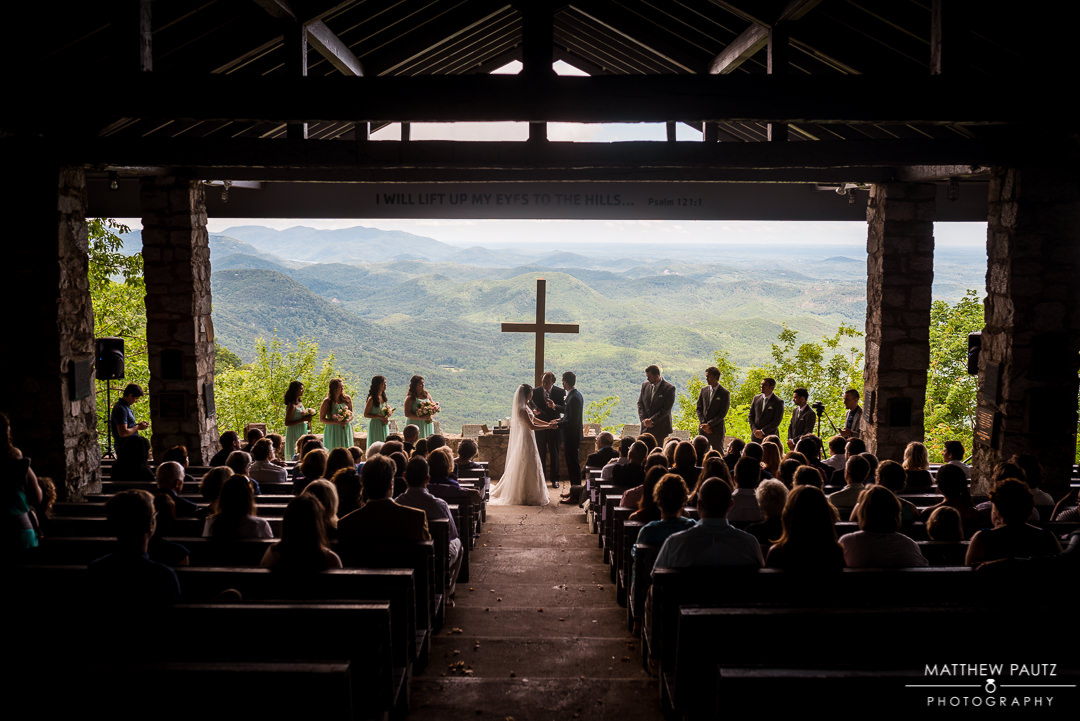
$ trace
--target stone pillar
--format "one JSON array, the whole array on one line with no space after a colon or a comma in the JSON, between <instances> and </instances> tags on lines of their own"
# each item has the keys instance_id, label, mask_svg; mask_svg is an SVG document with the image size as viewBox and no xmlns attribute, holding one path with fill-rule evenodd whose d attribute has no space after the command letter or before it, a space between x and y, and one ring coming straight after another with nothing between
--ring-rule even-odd
<instances>
[{"instance_id":1,"label":"stone pillar","mask_svg":"<svg viewBox=\"0 0 1080 721\"><path fill-rule=\"evenodd\" d=\"M872 186L868 209L868 263L866 341L863 397L863 435L869 450L882 459L901 460L907 442L924 440L924 408L929 360L929 326L933 273L935 185L894 183Z\"/></svg>"},{"instance_id":2,"label":"stone pillar","mask_svg":"<svg viewBox=\"0 0 1080 721\"><path fill-rule=\"evenodd\" d=\"M191 464L206 464L217 448L216 418L213 399L214 335L211 317L211 280L204 189L200 182L184 178L166 176L144 179L142 186L144 276L146 281L147 337L150 372L149 396L152 425L151 449L157 458L171 446L181 444L187 447Z\"/></svg>"},{"instance_id":3,"label":"stone pillar","mask_svg":"<svg viewBox=\"0 0 1080 721\"><path fill-rule=\"evenodd\" d=\"M53 478L60 499L77 500L98 482L100 458L93 377L94 329L88 282L88 252L85 178L83 168L59 166L36 152L10 165L19 168L19 182L8 185L2 201L6 217L16 219L5 245L6 279L2 285L7 313L5 353L0 354L0 370L7 385L0 407L11 417L14 443L30 459L37 475Z\"/></svg>"},{"instance_id":4,"label":"stone pillar","mask_svg":"<svg viewBox=\"0 0 1080 721\"><path fill-rule=\"evenodd\" d=\"M1078 367L1080 358L1080 184L1073 168L1054 169L1036 168L995 168L989 192L987 296L979 366L979 386L975 448L975 476L987 479L996 463L1018 453L1035 453L1045 471L1044 486L1055 497L1064 491L1075 457L1077 422Z\"/></svg>"}]
</instances>

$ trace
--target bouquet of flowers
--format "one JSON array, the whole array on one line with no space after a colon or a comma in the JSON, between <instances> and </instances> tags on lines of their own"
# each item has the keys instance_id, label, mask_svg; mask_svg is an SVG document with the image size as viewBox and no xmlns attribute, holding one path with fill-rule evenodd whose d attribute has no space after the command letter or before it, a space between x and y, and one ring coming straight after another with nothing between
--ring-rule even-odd
<instances>
[{"instance_id":1,"label":"bouquet of flowers","mask_svg":"<svg viewBox=\"0 0 1080 721\"><path fill-rule=\"evenodd\" d=\"M388 419L395 409L385 404L381 407L380 414L384 420Z\"/></svg>"},{"instance_id":2,"label":"bouquet of flowers","mask_svg":"<svg viewBox=\"0 0 1080 721\"><path fill-rule=\"evenodd\" d=\"M352 419L353 413L349 408L343 407L334 415L334 419L342 423L347 423Z\"/></svg>"},{"instance_id":3,"label":"bouquet of flowers","mask_svg":"<svg viewBox=\"0 0 1080 721\"><path fill-rule=\"evenodd\" d=\"M421 401L416 413L417 416L424 418L431 418L441 410L439 403L429 399L425 399Z\"/></svg>"}]
</instances>

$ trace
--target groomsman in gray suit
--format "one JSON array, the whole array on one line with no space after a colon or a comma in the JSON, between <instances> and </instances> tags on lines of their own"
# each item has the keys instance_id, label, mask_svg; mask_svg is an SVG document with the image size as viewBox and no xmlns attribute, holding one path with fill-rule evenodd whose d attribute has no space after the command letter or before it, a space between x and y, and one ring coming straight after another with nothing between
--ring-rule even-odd
<instances>
[{"instance_id":1,"label":"groomsman in gray suit","mask_svg":"<svg viewBox=\"0 0 1080 721\"><path fill-rule=\"evenodd\" d=\"M754 397L748 417L749 424L753 441L758 442L770 435L776 435L783 416L783 401L774 394L775 380L771 378L764 378L761 384L761 393Z\"/></svg>"},{"instance_id":2,"label":"groomsman in gray suit","mask_svg":"<svg viewBox=\"0 0 1080 721\"><path fill-rule=\"evenodd\" d=\"M813 433L816 420L816 416L813 410L808 404L808 391L804 388L796 388L793 393L794 408L790 422L787 437L787 444L790 450L794 450L796 444L802 436Z\"/></svg>"},{"instance_id":3,"label":"groomsman in gray suit","mask_svg":"<svg viewBox=\"0 0 1080 721\"><path fill-rule=\"evenodd\" d=\"M723 453L724 449L725 427L725 421L730 405L730 392L719 384L720 371L715 367L709 367L705 372L707 385L701 389L697 403L696 411L699 424L699 433L708 439L711 447Z\"/></svg>"},{"instance_id":4,"label":"groomsman in gray suit","mask_svg":"<svg viewBox=\"0 0 1080 721\"><path fill-rule=\"evenodd\" d=\"M659 367L651 364L645 371L647 379L642 385L637 407L643 433L651 433L658 443L662 444L672 431L671 410L674 404L676 395L674 386L662 378Z\"/></svg>"}]
</instances>

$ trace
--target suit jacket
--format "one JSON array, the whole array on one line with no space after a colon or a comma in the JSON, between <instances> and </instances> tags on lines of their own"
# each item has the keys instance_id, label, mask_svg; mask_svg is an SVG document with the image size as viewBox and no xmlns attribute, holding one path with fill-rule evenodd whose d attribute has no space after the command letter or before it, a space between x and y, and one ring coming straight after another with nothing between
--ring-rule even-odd
<instances>
[{"instance_id":1,"label":"suit jacket","mask_svg":"<svg viewBox=\"0 0 1080 721\"><path fill-rule=\"evenodd\" d=\"M707 385L700 391L696 409L699 425L709 423L712 433L707 435L712 446L721 450L726 430L725 421L730 405L730 394L728 390L718 384L711 400L707 403L706 399L712 389Z\"/></svg>"},{"instance_id":2,"label":"suit jacket","mask_svg":"<svg viewBox=\"0 0 1080 721\"><path fill-rule=\"evenodd\" d=\"M816 420L816 415L811 406L807 403L801 407L796 406L793 410L788 431L787 438L793 441L796 441L803 436L808 434L813 433Z\"/></svg>"},{"instance_id":3,"label":"suit jacket","mask_svg":"<svg viewBox=\"0 0 1080 721\"><path fill-rule=\"evenodd\" d=\"M783 416L783 401L773 392L766 405L763 394L756 395L752 402L748 418L751 432L757 429L762 430L764 436L778 434L778 428Z\"/></svg>"},{"instance_id":4,"label":"suit jacket","mask_svg":"<svg viewBox=\"0 0 1080 721\"><path fill-rule=\"evenodd\" d=\"M538 386L533 389L533 403L536 410L535 415L538 420L547 421L558 419L564 408L566 394L564 390L556 385L552 387L549 394L551 399L555 404L556 408L552 409L548 407L545 400L544 391L542 387Z\"/></svg>"},{"instance_id":5,"label":"suit jacket","mask_svg":"<svg viewBox=\"0 0 1080 721\"><path fill-rule=\"evenodd\" d=\"M583 437L583 399L581 393L573 388L565 394L565 399L562 408L563 414L559 421L559 427L565 440L580 442ZM554 387L551 392L554 399ZM556 400L557 408L560 404Z\"/></svg>"},{"instance_id":6,"label":"suit jacket","mask_svg":"<svg viewBox=\"0 0 1080 721\"><path fill-rule=\"evenodd\" d=\"M668 381L661 379L650 402L649 397L649 391L651 384L647 381L643 382L637 403L639 420L651 419L654 424L652 428L641 427L642 433L651 433L656 438L657 442L662 444L664 440L672 431L671 410L675 401L675 387Z\"/></svg>"},{"instance_id":7,"label":"suit jacket","mask_svg":"<svg viewBox=\"0 0 1080 721\"><path fill-rule=\"evenodd\" d=\"M419 541L431 539L425 511L400 505L391 499L382 500L371 500L364 506L348 514L339 520L338 527L339 544L346 548L351 544L363 544L370 541Z\"/></svg>"},{"instance_id":8,"label":"suit jacket","mask_svg":"<svg viewBox=\"0 0 1080 721\"><path fill-rule=\"evenodd\" d=\"M620 455L614 447L603 447L588 456L585 463L586 468L603 468L610 461Z\"/></svg>"}]
</instances>

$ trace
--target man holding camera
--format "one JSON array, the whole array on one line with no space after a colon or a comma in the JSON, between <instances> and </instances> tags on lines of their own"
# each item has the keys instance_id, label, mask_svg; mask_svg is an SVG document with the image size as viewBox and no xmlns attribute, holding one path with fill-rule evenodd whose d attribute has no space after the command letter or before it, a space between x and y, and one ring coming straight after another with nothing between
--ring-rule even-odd
<instances>
[{"instance_id":1,"label":"man holding camera","mask_svg":"<svg viewBox=\"0 0 1080 721\"><path fill-rule=\"evenodd\" d=\"M799 439L803 436L814 432L816 417L814 410L808 403L808 391L804 388L796 388L793 393L793 402L795 407L792 414L787 435L787 446L793 450Z\"/></svg>"}]
</instances>

